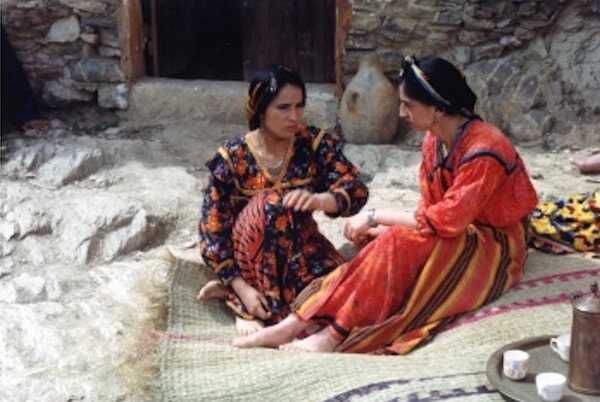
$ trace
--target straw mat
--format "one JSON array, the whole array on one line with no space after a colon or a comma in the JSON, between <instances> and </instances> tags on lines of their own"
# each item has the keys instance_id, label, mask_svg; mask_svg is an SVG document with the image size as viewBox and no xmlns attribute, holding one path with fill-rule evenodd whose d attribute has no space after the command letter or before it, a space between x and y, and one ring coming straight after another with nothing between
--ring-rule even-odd
<instances>
[{"instance_id":1,"label":"straw mat","mask_svg":"<svg viewBox=\"0 0 600 402\"><path fill-rule=\"evenodd\" d=\"M212 276L193 255L174 250L173 280L169 292L170 304L166 327L160 349L160 371L159 378L162 400L176 402L221 401L443 401L503 401L501 396L488 382L485 373L486 362L493 352L507 343L528 337L569 332L571 323L571 308L569 295L587 290L593 281L600 279L600 262L573 256L555 256L532 252L528 261L524 280L500 299L475 313L464 316L424 346L405 356L378 356L351 354L321 354L282 352L269 349L236 349L229 345L235 334L233 318L220 301L197 303L194 298L198 288Z\"/></svg>"}]
</instances>

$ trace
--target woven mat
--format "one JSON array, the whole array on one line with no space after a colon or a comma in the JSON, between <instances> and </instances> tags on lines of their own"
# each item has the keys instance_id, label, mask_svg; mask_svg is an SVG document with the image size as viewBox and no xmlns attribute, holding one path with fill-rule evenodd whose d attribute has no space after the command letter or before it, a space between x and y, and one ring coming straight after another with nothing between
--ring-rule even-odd
<instances>
[{"instance_id":1,"label":"woven mat","mask_svg":"<svg viewBox=\"0 0 600 402\"><path fill-rule=\"evenodd\" d=\"M555 256L532 252L526 268L526 276L519 286L476 313L465 316L424 346L406 356L375 356L351 354L321 354L282 352L269 349L235 349L229 345L235 334L233 318L220 302L196 303L194 296L201 285L211 277L193 255L174 251L175 259L167 326L161 346L161 357L159 378L163 401L189 402L222 400L227 401L412 401L503 401L501 395L489 385L485 373L486 362L494 351L506 344L527 337L568 332L571 324L571 307L568 295L588 289L592 281L600 279L600 262L569 256Z\"/></svg>"}]
</instances>

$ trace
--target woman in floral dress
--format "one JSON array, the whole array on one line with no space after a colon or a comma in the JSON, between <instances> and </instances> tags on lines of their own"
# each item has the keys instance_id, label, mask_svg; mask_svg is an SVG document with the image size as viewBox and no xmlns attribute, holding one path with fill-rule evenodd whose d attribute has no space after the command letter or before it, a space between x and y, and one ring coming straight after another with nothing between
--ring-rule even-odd
<instances>
[{"instance_id":1,"label":"woman in floral dress","mask_svg":"<svg viewBox=\"0 0 600 402\"><path fill-rule=\"evenodd\" d=\"M304 287L314 279L327 274L344 261L332 245L319 231L311 213L321 210L330 217L349 216L357 213L367 201L368 190L358 177L358 169L348 161L342 152L342 140L338 135L301 124L306 98L306 89L301 77L289 68L279 65L259 74L250 84L246 106L249 131L226 142L206 164L211 174L204 195L199 225L200 251L206 263L217 275L219 281L211 281L200 290L197 299L223 298L236 315L236 326L239 334L249 334L268 324L279 322L290 313L289 305Z\"/></svg>"}]
</instances>

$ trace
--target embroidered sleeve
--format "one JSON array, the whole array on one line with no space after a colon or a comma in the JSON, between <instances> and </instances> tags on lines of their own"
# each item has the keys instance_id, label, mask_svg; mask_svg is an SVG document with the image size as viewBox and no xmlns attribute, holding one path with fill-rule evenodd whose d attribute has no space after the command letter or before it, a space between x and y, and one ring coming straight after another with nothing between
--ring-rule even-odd
<instances>
[{"instance_id":1,"label":"embroidered sleeve","mask_svg":"<svg viewBox=\"0 0 600 402\"><path fill-rule=\"evenodd\" d=\"M334 195L337 205L337 212L332 214L327 215L331 217L346 216L357 214L367 201L368 197L368 190L366 186L359 178L359 171L345 156L342 151L343 143L339 135L328 133L321 133L322 138L316 137L321 140L315 143L315 149L317 161L318 186L317 191L329 191Z\"/></svg>"},{"instance_id":2,"label":"embroidered sleeve","mask_svg":"<svg viewBox=\"0 0 600 402\"><path fill-rule=\"evenodd\" d=\"M222 282L226 285L234 278L239 275L239 268L235 262L233 255L233 247L231 233L234 221L233 210L230 197L234 189L233 176L222 155L218 154L206 164L211 173L208 184L204 190L200 221L198 226L200 251L206 264L214 271Z\"/></svg>"},{"instance_id":3,"label":"embroidered sleeve","mask_svg":"<svg viewBox=\"0 0 600 402\"><path fill-rule=\"evenodd\" d=\"M432 205L422 208L417 217L418 229L425 230L425 235L427 228L442 237L453 237L459 234L479 216L492 196L506 178L505 170L497 160L487 157L481 157L469 161L460 165L452 185L444 194L442 200Z\"/></svg>"}]
</instances>

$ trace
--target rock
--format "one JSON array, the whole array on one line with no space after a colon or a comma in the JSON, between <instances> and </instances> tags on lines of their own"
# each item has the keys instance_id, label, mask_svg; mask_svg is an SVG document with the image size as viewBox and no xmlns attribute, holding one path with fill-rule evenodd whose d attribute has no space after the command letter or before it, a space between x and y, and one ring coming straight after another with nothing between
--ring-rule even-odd
<instances>
[{"instance_id":1,"label":"rock","mask_svg":"<svg viewBox=\"0 0 600 402\"><path fill-rule=\"evenodd\" d=\"M15 266L14 259L6 256L11 254L15 247L15 243L4 243L0 245L0 251L3 251L2 256L3 258L0 259L0 278L5 277L3 276L10 275L13 271ZM8 252L4 252L8 247L13 248Z\"/></svg>"},{"instance_id":2,"label":"rock","mask_svg":"<svg viewBox=\"0 0 600 402\"><path fill-rule=\"evenodd\" d=\"M434 18L433 23L435 25L447 25L459 27L462 22L462 15L460 11L448 10L443 10L438 12L437 12Z\"/></svg>"},{"instance_id":3,"label":"rock","mask_svg":"<svg viewBox=\"0 0 600 402\"><path fill-rule=\"evenodd\" d=\"M355 35L349 35L347 39L345 44L347 49L366 50L372 50L376 48L376 45L373 39L366 35L359 35L353 34Z\"/></svg>"},{"instance_id":4,"label":"rock","mask_svg":"<svg viewBox=\"0 0 600 402\"><path fill-rule=\"evenodd\" d=\"M42 6L44 2L43 0L32 0L28 1L20 1L16 2L15 6L18 8L23 9L33 9Z\"/></svg>"},{"instance_id":5,"label":"rock","mask_svg":"<svg viewBox=\"0 0 600 402\"><path fill-rule=\"evenodd\" d=\"M58 0L63 4L69 7L79 10L86 11L93 14L98 14L102 15L106 13L107 8L106 4L100 1L92 0Z\"/></svg>"},{"instance_id":6,"label":"rock","mask_svg":"<svg viewBox=\"0 0 600 402\"><path fill-rule=\"evenodd\" d=\"M44 86L42 97L44 101L48 106L55 107L62 107L75 102L84 102L91 101L94 97L94 94L76 89L72 83L68 80L61 79L61 80L50 81Z\"/></svg>"},{"instance_id":7,"label":"rock","mask_svg":"<svg viewBox=\"0 0 600 402\"><path fill-rule=\"evenodd\" d=\"M25 256L27 263L36 266L44 266L48 261L48 254L52 254L55 249L48 247L53 237L49 236L42 238L38 236L28 236L19 242L20 247L20 251L19 255Z\"/></svg>"},{"instance_id":8,"label":"rock","mask_svg":"<svg viewBox=\"0 0 600 402\"><path fill-rule=\"evenodd\" d=\"M111 260L119 255L142 249L147 244L154 239L154 231L149 221L146 211L142 209L136 214L128 225L117 229L108 234L104 239L103 246L103 254L107 260Z\"/></svg>"},{"instance_id":9,"label":"rock","mask_svg":"<svg viewBox=\"0 0 600 402\"><path fill-rule=\"evenodd\" d=\"M471 30L461 29L458 34L458 39L460 43L466 45L471 46L475 46L486 41L487 41L487 37L484 31Z\"/></svg>"},{"instance_id":10,"label":"rock","mask_svg":"<svg viewBox=\"0 0 600 402\"><path fill-rule=\"evenodd\" d=\"M89 44L94 45L98 44L100 39L99 36L99 35L91 33L83 33L85 34L81 34L81 39L85 42Z\"/></svg>"},{"instance_id":11,"label":"rock","mask_svg":"<svg viewBox=\"0 0 600 402\"><path fill-rule=\"evenodd\" d=\"M471 54L472 56L471 48L466 46L456 46L455 49L454 53L454 57L458 64L464 64L462 65L468 64L471 60Z\"/></svg>"},{"instance_id":12,"label":"rock","mask_svg":"<svg viewBox=\"0 0 600 402\"><path fill-rule=\"evenodd\" d=\"M44 278L39 276L33 276L27 273L23 273L16 278L13 281L18 294L18 299L22 302L27 302L38 301L41 299L43 290L44 290L46 282Z\"/></svg>"},{"instance_id":13,"label":"rock","mask_svg":"<svg viewBox=\"0 0 600 402\"><path fill-rule=\"evenodd\" d=\"M98 94L98 104L102 107L110 109L126 109L128 105L128 92L126 84L119 84L117 85L103 85L99 87Z\"/></svg>"},{"instance_id":14,"label":"rock","mask_svg":"<svg viewBox=\"0 0 600 402\"><path fill-rule=\"evenodd\" d=\"M60 284L57 279L55 275L48 275L46 278L46 282L45 287L48 300L59 300L62 295L62 290Z\"/></svg>"},{"instance_id":15,"label":"rock","mask_svg":"<svg viewBox=\"0 0 600 402\"><path fill-rule=\"evenodd\" d=\"M73 79L81 81L94 82L123 82L125 77L121 69L119 61L111 59L97 57L80 60L71 65L70 68L71 74Z\"/></svg>"},{"instance_id":16,"label":"rock","mask_svg":"<svg viewBox=\"0 0 600 402\"><path fill-rule=\"evenodd\" d=\"M500 40L500 45L505 46L521 47L522 43L520 40L513 36L503 36Z\"/></svg>"},{"instance_id":17,"label":"rock","mask_svg":"<svg viewBox=\"0 0 600 402\"><path fill-rule=\"evenodd\" d=\"M118 37L116 33L111 30L101 29L100 32L100 43L105 46L113 47L114 48L120 48L121 44Z\"/></svg>"},{"instance_id":18,"label":"rock","mask_svg":"<svg viewBox=\"0 0 600 402\"><path fill-rule=\"evenodd\" d=\"M348 142L358 144L377 144L390 143L396 134L398 122L398 96L395 88L384 75L376 55L369 55L363 59L358 72L348 85L342 97L339 113L339 119L344 137Z\"/></svg>"},{"instance_id":19,"label":"rock","mask_svg":"<svg viewBox=\"0 0 600 402\"><path fill-rule=\"evenodd\" d=\"M19 147L15 153L11 155L9 161L2 167L8 172L15 174L21 174L35 170L41 165L53 157L55 152L55 148L52 144L41 142L28 147L25 146Z\"/></svg>"},{"instance_id":20,"label":"rock","mask_svg":"<svg viewBox=\"0 0 600 402\"><path fill-rule=\"evenodd\" d=\"M19 234L19 228L15 221L8 221L4 219L3 218L0 222L0 234L4 239L6 242Z\"/></svg>"},{"instance_id":21,"label":"rock","mask_svg":"<svg viewBox=\"0 0 600 402\"><path fill-rule=\"evenodd\" d=\"M139 204L109 196L103 197L97 196L93 200L83 197L70 200L69 204L64 206L70 213L63 216L61 239L59 247L65 255L82 264L98 261L111 261L119 256L142 248L155 239L158 233L158 228L151 221L147 213Z\"/></svg>"},{"instance_id":22,"label":"rock","mask_svg":"<svg viewBox=\"0 0 600 402\"><path fill-rule=\"evenodd\" d=\"M118 48L116 48L108 46L100 46L98 49L98 54L103 57L114 57L118 58L121 57L121 50Z\"/></svg>"},{"instance_id":23,"label":"rock","mask_svg":"<svg viewBox=\"0 0 600 402\"><path fill-rule=\"evenodd\" d=\"M81 21L82 26L87 27L95 28L99 28L116 29L116 21L114 18L106 16L101 17L99 16L94 16L92 17L83 17Z\"/></svg>"},{"instance_id":24,"label":"rock","mask_svg":"<svg viewBox=\"0 0 600 402\"><path fill-rule=\"evenodd\" d=\"M469 30L490 31L495 28L495 24L493 21L474 17L468 14L463 14L464 27Z\"/></svg>"},{"instance_id":25,"label":"rock","mask_svg":"<svg viewBox=\"0 0 600 402\"><path fill-rule=\"evenodd\" d=\"M14 284L11 282L0 282L0 302L7 303L12 303L16 302L18 296ZM2 325L0 325L0 329L2 329Z\"/></svg>"},{"instance_id":26,"label":"rock","mask_svg":"<svg viewBox=\"0 0 600 402\"><path fill-rule=\"evenodd\" d=\"M352 30L360 32L370 32L378 28L381 24L381 21L378 15L372 13L354 12L352 16Z\"/></svg>"},{"instance_id":27,"label":"rock","mask_svg":"<svg viewBox=\"0 0 600 402\"><path fill-rule=\"evenodd\" d=\"M104 154L101 148L92 148L77 144L72 146L64 148L58 152L54 158L42 165L38 172L41 179L56 185L66 185L83 179L93 174L101 169L106 163Z\"/></svg>"},{"instance_id":28,"label":"rock","mask_svg":"<svg viewBox=\"0 0 600 402\"><path fill-rule=\"evenodd\" d=\"M80 28L78 19L74 16L69 17L61 19L53 23L47 36L46 37L47 42L60 42L58 43L71 42L76 41L80 34Z\"/></svg>"},{"instance_id":29,"label":"rock","mask_svg":"<svg viewBox=\"0 0 600 402\"><path fill-rule=\"evenodd\" d=\"M501 56L504 48L501 44L493 43L484 45L473 48L473 60L477 61L485 59L492 59L497 58Z\"/></svg>"},{"instance_id":30,"label":"rock","mask_svg":"<svg viewBox=\"0 0 600 402\"><path fill-rule=\"evenodd\" d=\"M0 257L4 257L8 256L12 254L16 247L16 242L11 242L5 241L0 243Z\"/></svg>"},{"instance_id":31,"label":"rock","mask_svg":"<svg viewBox=\"0 0 600 402\"><path fill-rule=\"evenodd\" d=\"M395 17L391 18L385 22L381 30L380 34L381 36L394 42L400 42L409 40L414 36L415 28L417 23L415 20L403 17Z\"/></svg>"},{"instance_id":32,"label":"rock","mask_svg":"<svg viewBox=\"0 0 600 402\"><path fill-rule=\"evenodd\" d=\"M20 203L15 206L12 214L11 214L19 229L18 239L22 239L30 234L45 235L51 233L52 229L51 218L44 210L40 209L37 205L30 201Z\"/></svg>"}]
</instances>

